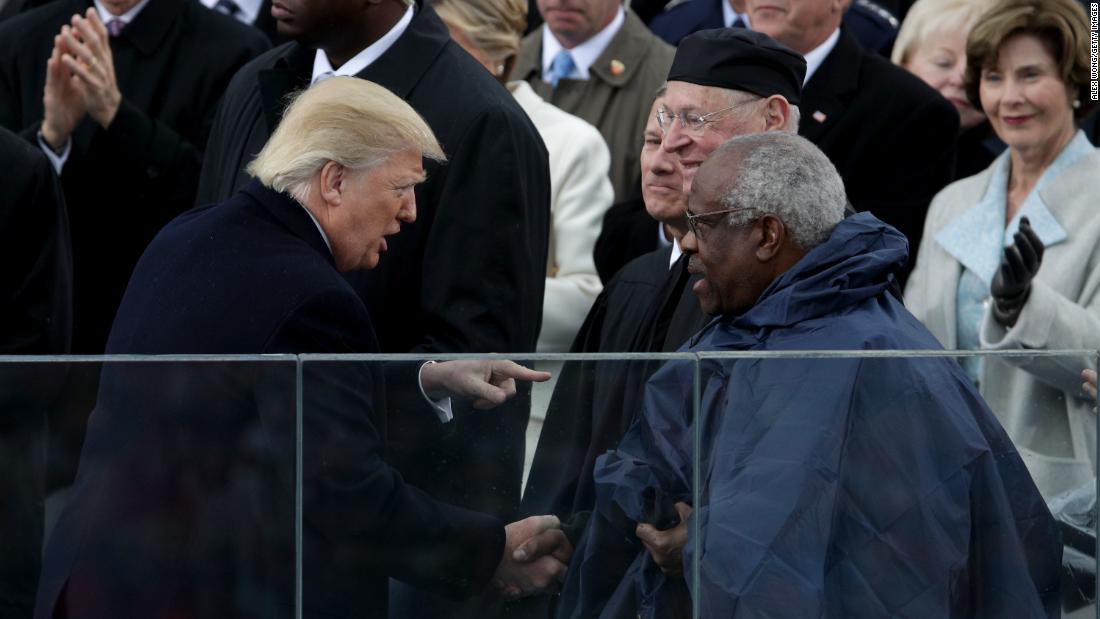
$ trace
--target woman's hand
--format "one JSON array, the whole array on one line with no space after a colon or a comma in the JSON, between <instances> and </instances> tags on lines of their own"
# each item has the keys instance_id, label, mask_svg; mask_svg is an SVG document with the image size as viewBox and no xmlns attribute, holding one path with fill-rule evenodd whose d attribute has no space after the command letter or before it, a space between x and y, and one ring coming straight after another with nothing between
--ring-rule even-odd
<instances>
[{"instance_id":1,"label":"woman's hand","mask_svg":"<svg viewBox=\"0 0 1100 619\"><path fill-rule=\"evenodd\" d=\"M1009 328L1014 326L1027 300L1031 284L1040 267L1044 249L1043 243L1031 228L1029 220L1025 216L1020 223L1018 232L1014 236L1014 244L1005 248L1000 267L991 284L991 292L993 297L992 316L1001 324Z\"/></svg>"}]
</instances>

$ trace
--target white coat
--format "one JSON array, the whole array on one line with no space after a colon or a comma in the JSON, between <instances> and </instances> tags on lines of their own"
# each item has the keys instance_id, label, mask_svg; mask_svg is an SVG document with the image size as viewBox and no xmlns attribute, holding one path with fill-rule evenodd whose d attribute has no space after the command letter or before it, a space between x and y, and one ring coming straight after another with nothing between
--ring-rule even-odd
<instances>
[{"instance_id":1,"label":"white coat","mask_svg":"<svg viewBox=\"0 0 1100 619\"><path fill-rule=\"evenodd\" d=\"M537 352L567 352L589 309L602 288L593 260L593 248L601 230L603 216L613 201L613 190L608 174L611 160L607 145L596 128L579 118L565 112L542 100L525 81L508 83L508 88L524 111L528 114L543 140L548 151L551 186L551 225L549 266L543 305L542 324L537 346Z\"/></svg>"}]
</instances>

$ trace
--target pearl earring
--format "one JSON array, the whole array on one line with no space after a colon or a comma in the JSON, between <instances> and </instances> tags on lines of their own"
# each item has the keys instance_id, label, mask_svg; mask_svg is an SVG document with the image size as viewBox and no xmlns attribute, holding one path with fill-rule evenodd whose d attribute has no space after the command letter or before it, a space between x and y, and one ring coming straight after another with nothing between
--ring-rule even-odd
<instances>
[{"instance_id":1,"label":"pearl earring","mask_svg":"<svg viewBox=\"0 0 1100 619\"><path fill-rule=\"evenodd\" d=\"M1072 107L1075 109L1079 109L1081 106L1081 102L1079 99L1075 99L1072 103Z\"/></svg>"}]
</instances>

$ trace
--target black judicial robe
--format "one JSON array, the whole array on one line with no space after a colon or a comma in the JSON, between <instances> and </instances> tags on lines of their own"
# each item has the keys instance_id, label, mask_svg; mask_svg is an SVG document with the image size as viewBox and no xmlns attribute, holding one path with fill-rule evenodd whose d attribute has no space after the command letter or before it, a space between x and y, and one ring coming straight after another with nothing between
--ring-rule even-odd
<instances>
[{"instance_id":1,"label":"black judicial robe","mask_svg":"<svg viewBox=\"0 0 1100 619\"><path fill-rule=\"evenodd\" d=\"M660 366L660 362L603 360L566 363L549 405L523 499L523 515L555 514L564 521L593 508L592 470L596 458L616 445L635 417L646 379ZM643 255L627 264L606 286L586 318L570 352L609 353L621 352L654 353L675 351L707 322L690 285L695 280L682 271L684 260L669 268L672 246Z\"/></svg>"},{"instance_id":2,"label":"black judicial robe","mask_svg":"<svg viewBox=\"0 0 1100 619\"><path fill-rule=\"evenodd\" d=\"M71 153L61 175L71 226L74 272L73 353L101 354L116 310L133 267L147 244L163 225L192 204L204 146L217 103L235 70L269 46L261 34L192 0L152 0L119 35L110 41L122 102L112 125L106 131L88 117L73 133ZM54 37L74 14L86 12L92 0L58 0L5 21L0 27L0 124L37 145L36 135L42 118L46 62L52 50Z\"/></svg>"}]
</instances>

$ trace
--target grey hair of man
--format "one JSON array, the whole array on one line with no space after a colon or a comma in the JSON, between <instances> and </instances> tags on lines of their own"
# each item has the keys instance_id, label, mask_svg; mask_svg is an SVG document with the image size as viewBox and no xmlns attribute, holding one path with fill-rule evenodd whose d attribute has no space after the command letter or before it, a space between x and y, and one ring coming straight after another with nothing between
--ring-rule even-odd
<instances>
[{"instance_id":1,"label":"grey hair of man","mask_svg":"<svg viewBox=\"0 0 1100 619\"><path fill-rule=\"evenodd\" d=\"M754 209L729 214L729 223L734 226L741 225L763 214L771 213L782 221L792 241L806 252L827 240L835 227L844 217L846 195L843 183L834 165L814 144L796 134L778 131L738 136L727 141L714 153L728 158L736 167L719 201L725 208Z\"/></svg>"}]
</instances>

